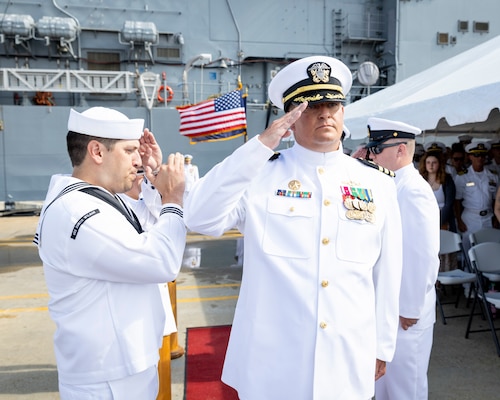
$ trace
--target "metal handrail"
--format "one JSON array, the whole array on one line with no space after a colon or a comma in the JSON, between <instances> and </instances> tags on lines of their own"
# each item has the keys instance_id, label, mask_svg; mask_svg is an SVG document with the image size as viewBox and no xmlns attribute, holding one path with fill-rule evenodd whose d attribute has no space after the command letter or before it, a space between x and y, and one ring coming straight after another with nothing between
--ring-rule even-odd
<instances>
[{"instance_id":1,"label":"metal handrail","mask_svg":"<svg viewBox=\"0 0 500 400\"><path fill-rule=\"evenodd\" d=\"M127 71L105 71L73 70L33 69L5 68L0 68L0 90L8 91L27 92L54 92L89 93L123 94L135 92L136 88L133 81L135 77L134 73Z\"/></svg>"}]
</instances>

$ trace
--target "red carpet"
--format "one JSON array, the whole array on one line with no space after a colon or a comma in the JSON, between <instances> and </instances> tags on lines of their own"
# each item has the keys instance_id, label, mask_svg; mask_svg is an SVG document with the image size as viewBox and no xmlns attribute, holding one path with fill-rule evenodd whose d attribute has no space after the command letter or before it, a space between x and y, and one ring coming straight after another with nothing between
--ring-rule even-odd
<instances>
[{"instance_id":1,"label":"red carpet","mask_svg":"<svg viewBox=\"0 0 500 400\"><path fill-rule=\"evenodd\" d=\"M186 400L239 400L236 391L221 382L221 374L231 326L220 326L193 328L187 328L186 374L185 397Z\"/></svg>"}]
</instances>

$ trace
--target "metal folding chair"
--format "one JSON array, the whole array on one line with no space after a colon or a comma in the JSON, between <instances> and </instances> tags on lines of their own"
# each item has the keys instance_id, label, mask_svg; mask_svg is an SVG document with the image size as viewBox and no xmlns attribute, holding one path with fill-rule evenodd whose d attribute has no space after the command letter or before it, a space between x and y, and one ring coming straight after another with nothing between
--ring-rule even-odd
<instances>
[{"instance_id":1,"label":"metal folding chair","mask_svg":"<svg viewBox=\"0 0 500 400\"><path fill-rule=\"evenodd\" d=\"M477 231L469 234L469 240L470 238L471 247L481 243L490 242L495 242L500 243L500 229L492 228L484 228Z\"/></svg>"},{"instance_id":2,"label":"metal folding chair","mask_svg":"<svg viewBox=\"0 0 500 400\"><path fill-rule=\"evenodd\" d=\"M465 336L467 339L470 333L491 331L498 355L500 358L500 343L496 331L500 329L495 327L491 307L493 305L496 309L500 309L500 292L486 292L485 288L491 280L488 276L498 279L496 282L500 282L500 243L490 242L484 242L476 245L469 250L469 258L476 275L476 293L470 315ZM475 307L478 301L488 322L489 329L478 329L472 330L471 326L474 314Z\"/></svg>"},{"instance_id":3,"label":"metal folding chair","mask_svg":"<svg viewBox=\"0 0 500 400\"><path fill-rule=\"evenodd\" d=\"M476 280L476 275L470 271L468 260L462 245L461 236L457 233L446 230L440 230L440 255L457 253L462 255L463 263L463 268L469 270L469 272L459 269L443 272L439 272L436 284L436 302L443 324L446 324L446 318L453 318L469 316L469 314L465 314L445 316L443 308L443 304L454 304L457 309L462 291L463 290L459 290L455 301L451 302L443 303L440 298L440 294L438 288L438 282L441 287L446 286L451 286L462 285L465 283L471 283L471 289L469 293L469 299L473 292L474 283Z\"/></svg>"}]
</instances>

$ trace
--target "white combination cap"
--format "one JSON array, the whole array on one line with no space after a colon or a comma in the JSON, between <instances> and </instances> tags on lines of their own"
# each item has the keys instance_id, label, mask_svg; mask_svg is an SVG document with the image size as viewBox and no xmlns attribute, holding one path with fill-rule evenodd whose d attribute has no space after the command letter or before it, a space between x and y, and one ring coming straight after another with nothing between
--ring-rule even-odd
<instances>
[{"instance_id":1,"label":"white combination cap","mask_svg":"<svg viewBox=\"0 0 500 400\"><path fill-rule=\"evenodd\" d=\"M500 139L492 139L494 140L489 140L487 143L489 144L491 149L496 149L500 148Z\"/></svg>"},{"instance_id":2,"label":"white combination cap","mask_svg":"<svg viewBox=\"0 0 500 400\"><path fill-rule=\"evenodd\" d=\"M426 144L425 144L424 148L426 152L431 153L431 152L444 153L446 152L446 146L444 143L440 142L431 142Z\"/></svg>"},{"instance_id":3,"label":"white combination cap","mask_svg":"<svg viewBox=\"0 0 500 400\"><path fill-rule=\"evenodd\" d=\"M140 139L143 133L144 119L130 119L122 113L112 109L101 107L93 107L81 113L80 113L71 108L68 123L68 131L72 131L77 133L104 138L115 139L133 140Z\"/></svg>"},{"instance_id":4,"label":"white combination cap","mask_svg":"<svg viewBox=\"0 0 500 400\"><path fill-rule=\"evenodd\" d=\"M463 134L463 135L458 136L458 140L461 142L469 142L473 140L472 136L467 134Z\"/></svg>"},{"instance_id":5,"label":"white combination cap","mask_svg":"<svg viewBox=\"0 0 500 400\"><path fill-rule=\"evenodd\" d=\"M468 144L465 148L466 153L473 154L486 154L490 150L491 146L489 143L485 142L475 142Z\"/></svg>"},{"instance_id":6,"label":"white combination cap","mask_svg":"<svg viewBox=\"0 0 500 400\"><path fill-rule=\"evenodd\" d=\"M414 126L398 121L372 117L368 119L368 133L370 142L367 145L367 147L373 147L387 140L398 138L415 139L416 136L421 134L422 131L418 128Z\"/></svg>"},{"instance_id":7,"label":"white combination cap","mask_svg":"<svg viewBox=\"0 0 500 400\"><path fill-rule=\"evenodd\" d=\"M279 108L287 111L290 104L307 102L313 104L325 102L343 102L352 85L352 75L348 67L339 60L331 57L323 56L312 56L297 60L288 65L276 74L276 76L271 80L268 91L269 97L273 104Z\"/></svg>"}]
</instances>

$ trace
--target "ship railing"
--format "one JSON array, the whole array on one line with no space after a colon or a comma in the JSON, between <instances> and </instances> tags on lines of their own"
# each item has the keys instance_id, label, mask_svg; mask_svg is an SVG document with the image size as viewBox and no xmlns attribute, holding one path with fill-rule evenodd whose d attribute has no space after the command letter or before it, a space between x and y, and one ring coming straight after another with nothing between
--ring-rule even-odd
<instances>
[{"instance_id":1,"label":"ship railing","mask_svg":"<svg viewBox=\"0 0 500 400\"><path fill-rule=\"evenodd\" d=\"M134 92L137 90L134 84L135 74L128 71L106 71L72 70L32 69L0 68L0 90L8 91L27 92L57 92L90 93L125 94Z\"/></svg>"}]
</instances>

